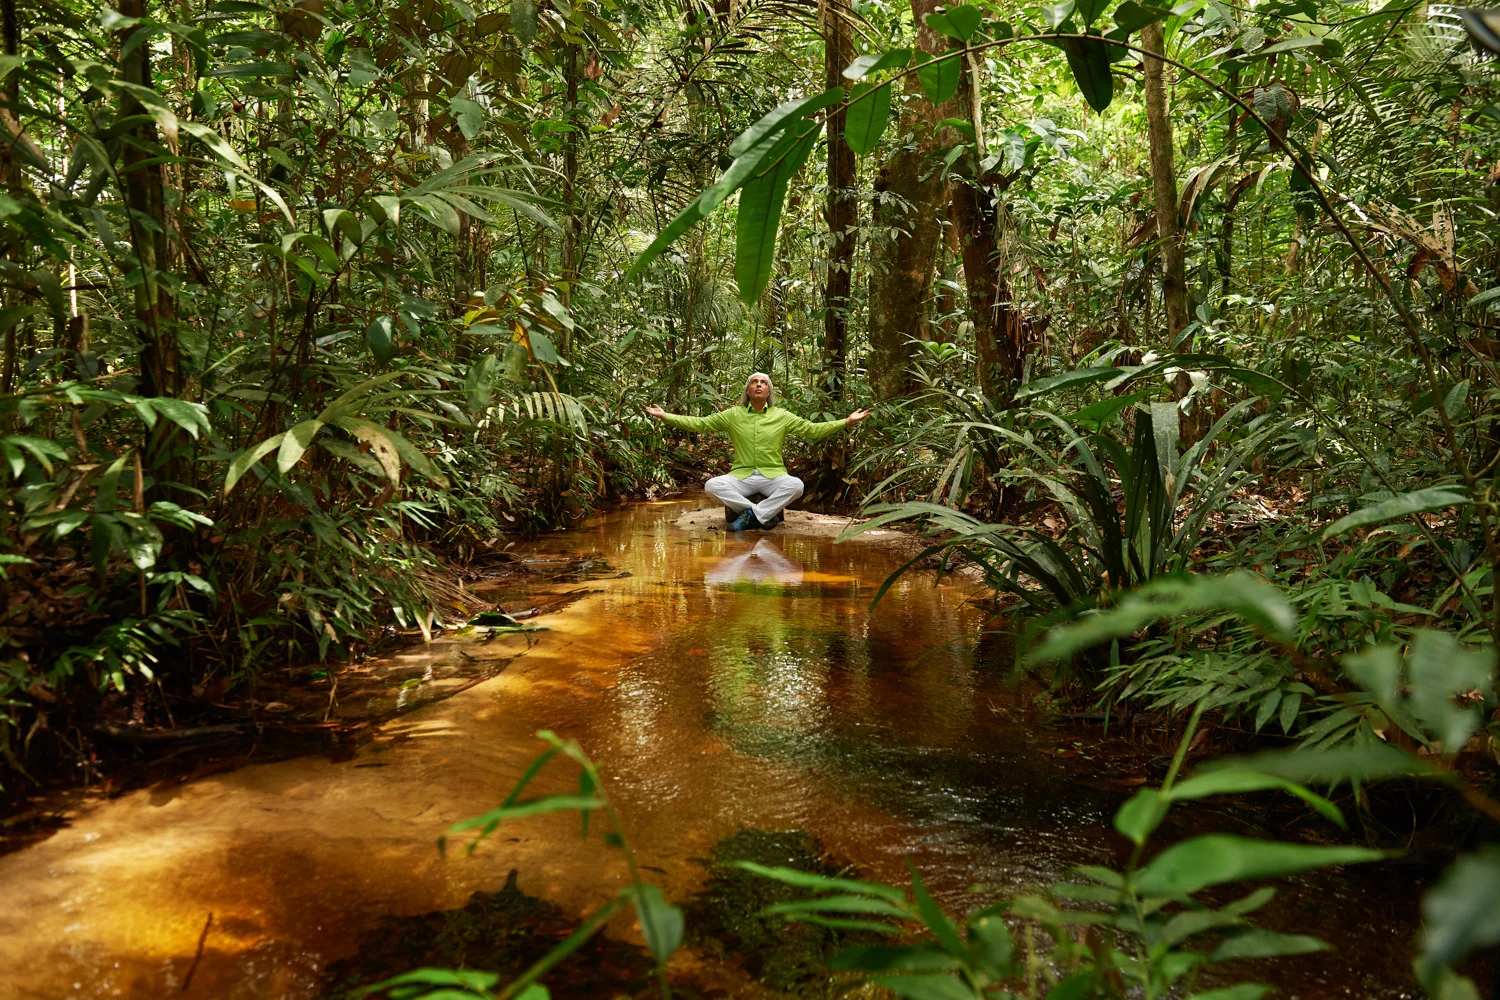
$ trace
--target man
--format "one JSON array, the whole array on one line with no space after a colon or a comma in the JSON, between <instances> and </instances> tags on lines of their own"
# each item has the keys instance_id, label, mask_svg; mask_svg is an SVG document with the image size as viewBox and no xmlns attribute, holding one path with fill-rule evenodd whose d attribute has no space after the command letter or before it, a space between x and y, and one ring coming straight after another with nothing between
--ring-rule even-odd
<instances>
[{"instance_id":1,"label":"man","mask_svg":"<svg viewBox=\"0 0 1500 1000\"><path fill-rule=\"evenodd\" d=\"M718 431L728 434L734 447L733 468L728 475L713 477L706 482L704 490L736 514L729 526L731 530L769 530L782 521L782 511L805 491L803 481L788 474L782 455L783 443L788 433L810 441L826 438L865 419L871 410L857 410L842 420L813 423L773 405L773 391L769 375L758 372L750 376L739 404L706 417L671 414L656 405L644 407L647 413L682 429L695 432Z\"/></svg>"}]
</instances>

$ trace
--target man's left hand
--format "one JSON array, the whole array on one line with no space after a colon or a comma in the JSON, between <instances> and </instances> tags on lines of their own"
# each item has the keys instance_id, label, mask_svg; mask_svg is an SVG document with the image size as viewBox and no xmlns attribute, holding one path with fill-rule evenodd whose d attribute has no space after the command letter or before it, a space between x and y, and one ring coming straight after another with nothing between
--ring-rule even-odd
<instances>
[{"instance_id":1,"label":"man's left hand","mask_svg":"<svg viewBox=\"0 0 1500 1000\"><path fill-rule=\"evenodd\" d=\"M868 417L873 412L869 409L861 409L855 411L846 417L846 425L853 425L858 423Z\"/></svg>"}]
</instances>

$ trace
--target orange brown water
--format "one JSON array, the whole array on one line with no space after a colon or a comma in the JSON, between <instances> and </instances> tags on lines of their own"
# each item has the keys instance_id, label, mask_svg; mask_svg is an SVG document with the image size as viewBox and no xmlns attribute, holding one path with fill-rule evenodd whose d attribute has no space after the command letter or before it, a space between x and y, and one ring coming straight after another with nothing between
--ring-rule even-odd
<instances>
[{"instance_id":1,"label":"orange brown water","mask_svg":"<svg viewBox=\"0 0 1500 1000\"><path fill-rule=\"evenodd\" d=\"M402 655L412 659L516 657L494 680L396 718L351 762L303 759L248 767L167 790L145 790L87 807L55 837L0 860L0 997L313 997L324 964L351 952L357 935L378 917L460 906L474 890L495 890L518 868L521 889L582 914L610 895L625 878L616 854L579 838L576 817L541 817L504 827L474 854L438 854L434 841L449 824L497 805L539 749L538 728L575 738L602 765L640 859L670 898L683 899L699 886L712 845L743 827L805 830L879 879L902 880L909 857L954 908L1063 877L1075 863L1116 863L1120 846L1109 820L1125 794L1080 781L1056 756L1055 738L1015 721L1017 696L973 651L980 618L963 588L914 575L898 584L872 614L869 600L895 563L877 548L804 537L747 538L682 532L670 526L683 502L635 505L530 546L532 551L596 552L626 576L557 587L593 592L543 621L549 630L531 637L458 638ZM1310 883L1285 928L1318 933L1404 952L1407 943L1344 882ZM1291 996L1404 996L1356 960L1312 956ZM210 912L213 917L188 993L180 990ZM965 891L974 882L992 887L980 898Z\"/></svg>"}]
</instances>

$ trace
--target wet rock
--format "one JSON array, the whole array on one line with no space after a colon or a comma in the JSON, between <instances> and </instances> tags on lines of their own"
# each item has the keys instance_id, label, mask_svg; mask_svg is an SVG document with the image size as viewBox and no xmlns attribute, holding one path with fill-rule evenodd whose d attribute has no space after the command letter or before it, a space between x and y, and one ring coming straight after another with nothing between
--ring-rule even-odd
<instances>
[{"instance_id":1,"label":"wet rock","mask_svg":"<svg viewBox=\"0 0 1500 1000\"><path fill-rule=\"evenodd\" d=\"M768 533L775 535L800 535L818 537L835 537L852 524L857 524L859 520L850 517L829 515L794 509L784 511L784 520ZM722 507L709 507L684 512L672 523L679 529L694 531L721 531L726 526ZM902 536L900 532L889 529L879 529L859 537L869 540L879 537L892 536ZM760 536L761 532L747 532L746 537Z\"/></svg>"}]
</instances>

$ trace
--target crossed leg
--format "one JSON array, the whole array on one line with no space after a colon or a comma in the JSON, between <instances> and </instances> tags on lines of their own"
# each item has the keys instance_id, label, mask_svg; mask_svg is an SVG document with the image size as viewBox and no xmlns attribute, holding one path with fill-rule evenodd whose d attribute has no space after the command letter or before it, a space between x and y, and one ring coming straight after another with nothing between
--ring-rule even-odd
<instances>
[{"instance_id":1,"label":"crossed leg","mask_svg":"<svg viewBox=\"0 0 1500 1000\"><path fill-rule=\"evenodd\" d=\"M788 475L771 478L755 473L743 480L727 475L712 477L705 485L706 492L736 513L750 509L762 524L768 522L804 493L804 484L799 478Z\"/></svg>"}]
</instances>

